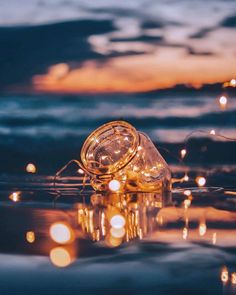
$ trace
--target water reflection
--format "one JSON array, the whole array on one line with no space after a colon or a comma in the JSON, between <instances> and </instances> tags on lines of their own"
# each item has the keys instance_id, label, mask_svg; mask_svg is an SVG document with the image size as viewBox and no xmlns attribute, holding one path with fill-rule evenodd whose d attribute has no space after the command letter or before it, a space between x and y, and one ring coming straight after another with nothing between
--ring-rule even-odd
<instances>
[{"instance_id":1,"label":"water reflection","mask_svg":"<svg viewBox=\"0 0 236 295\"><path fill-rule=\"evenodd\" d=\"M151 261L156 259L161 263L166 252L166 268L169 260L174 258L176 266L184 272L183 263L188 263L194 274L196 265L202 269L204 264L216 275L218 282L222 284L224 288L233 288L236 284L235 252L236 238L236 204L233 195L225 194L222 190L202 188L175 190L171 196L151 193L111 194L106 195L86 192L82 196L72 191L65 191L59 196L52 192L40 191L16 191L19 198L17 202L8 197L13 196L14 192L6 191L0 191L1 202L0 211L1 224L0 233L2 239L0 245L0 252L20 255L48 257L52 267L59 268L67 268L71 265L80 265L83 258L94 257L105 259L104 257L115 257L125 249L133 249L138 246L139 259L143 259L146 255L150 255ZM226 259L227 255L221 253L230 253L231 257ZM195 259L200 260L199 266Z\"/></svg>"}]
</instances>

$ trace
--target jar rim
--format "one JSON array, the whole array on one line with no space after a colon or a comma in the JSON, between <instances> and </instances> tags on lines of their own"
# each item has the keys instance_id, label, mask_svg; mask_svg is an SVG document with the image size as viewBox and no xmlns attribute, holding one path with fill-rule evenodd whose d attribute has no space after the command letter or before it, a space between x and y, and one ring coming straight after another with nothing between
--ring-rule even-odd
<instances>
[{"instance_id":1,"label":"jar rim","mask_svg":"<svg viewBox=\"0 0 236 295\"><path fill-rule=\"evenodd\" d=\"M81 150L81 158L84 168L90 173L96 175L105 175L103 174L109 175L114 173L118 171L127 165L135 155L137 151L137 148L139 144L139 135L137 130L130 124L125 121L114 121L107 123L94 130L87 138L84 143ZM93 144L95 146L94 142L94 138L96 138L100 136L111 128L115 128L113 127L123 127L127 129L132 136L133 139L132 144L133 148L131 152L127 151L122 159L118 160L117 164L115 165L114 169L110 169L108 173L99 172L99 168L93 168L88 166L87 151L88 153L89 147L90 149Z\"/></svg>"}]
</instances>

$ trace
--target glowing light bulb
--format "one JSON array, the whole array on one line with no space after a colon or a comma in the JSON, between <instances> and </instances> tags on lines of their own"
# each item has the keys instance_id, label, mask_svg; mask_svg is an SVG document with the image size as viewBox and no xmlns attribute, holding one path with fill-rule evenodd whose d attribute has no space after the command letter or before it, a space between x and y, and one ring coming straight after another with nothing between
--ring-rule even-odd
<instances>
[{"instance_id":1,"label":"glowing light bulb","mask_svg":"<svg viewBox=\"0 0 236 295\"><path fill-rule=\"evenodd\" d=\"M196 183L197 183L199 187L203 187L206 183L206 179L203 177L197 177L196 179Z\"/></svg>"},{"instance_id":2,"label":"glowing light bulb","mask_svg":"<svg viewBox=\"0 0 236 295\"><path fill-rule=\"evenodd\" d=\"M191 195L191 190L185 190L184 193L184 195L189 196Z\"/></svg>"},{"instance_id":3,"label":"glowing light bulb","mask_svg":"<svg viewBox=\"0 0 236 295\"><path fill-rule=\"evenodd\" d=\"M122 215L118 214L116 215L115 215L111 218L110 223L111 226L116 229L119 229L124 227L126 222L124 217Z\"/></svg>"},{"instance_id":4,"label":"glowing light bulb","mask_svg":"<svg viewBox=\"0 0 236 295\"><path fill-rule=\"evenodd\" d=\"M213 128L210 132L211 135L215 135L216 133L214 129Z\"/></svg>"},{"instance_id":5,"label":"glowing light bulb","mask_svg":"<svg viewBox=\"0 0 236 295\"><path fill-rule=\"evenodd\" d=\"M236 87L236 79L231 79L230 82L230 86L232 87Z\"/></svg>"},{"instance_id":6,"label":"glowing light bulb","mask_svg":"<svg viewBox=\"0 0 236 295\"><path fill-rule=\"evenodd\" d=\"M221 96L219 99L220 107L223 109L226 107L227 103L228 100L226 96Z\"/></svg>"},{"instance_id":7,"label":"glowing light bulb","mask_svg":"<svg viewBox=\"0 0 236 295\"><path fill-rule=\"evenodd\" d=\"M8 197L14 202L18 202L20 199L20 192L14 192Z\"/></svg>"},{"instance_id":8,"label":"glowing light bulb","mask_svg":"<svg viewBox=\"0 0 236 295\"><path fill-rule=\"evenodd\" d=\"M115 180L111 180L108 185L109 189L114 192L116 192L120 190L121 185L119 181L114 179Z\"/></svg>"},{"instance_id":9,"label":"glowing light bulb","mask_svg":"<svg viewBox=\"0 0 236 295\"><path fill-rule=\"evenodd\" d=\"M84 173L83 169L79 168L78 171L79 174L84 174Z\"/></svg>"},{"instance_id":10,"label":"glowing light bulb","mask_svg":"<svg viewBox=\"0 0 236 295\"><path fill-rule=\"evenodd\" d=\"M53 264L58 267L65 267L71 264L72 260L72 259L69 252L65 248L61 247L55 247L57 248L53 248L50 252L50 259Z\"/></svg>"},{"instance_id":11,"label":"glowing light bulb","mask_svg":"<svg viewBox=\"0 0 236 295\"><path fill-rule=\"evenodd\" d=\"M187 182L188 180L189 182L189 177L186 173L183 178L183 180Z\"/></svg>"},{"instance_id":12,"label":"glowing light bulb","mask_svg":"<svg viewBox=\"0 0 236 295\"><path fill-rule=\"evenodd\" d=\"M36 173L37 170L35 165L32 163L28 163L26 167L26 171L29 173Z\"/></svg>"},{"instance_id":13,"label":"glowing light bulb","mask_svg":"<svg viewBox=\"0 0 236 295\"><path fill-rule=\"evenodd\" d=\"M229 275L227 267L226 266L222 268L221 275L221 280L223 283L227 283L229 279Z\"/></svg>"},{"instance_id":14,"label":"glowing light bulb","mask_svg":"<svg viewBox=\"0 0 236 295\"><path fill-rule=\"evenodd\" d=\"M52 239L54 241L60 244L65 244L73 241L73 236L71 228L67 225L63 223L54 223L50 228L50 236Z\"/></svg>"},{"instance_id":15,"label":"glowing light bulb","mask_svg":"<svg viewBox=\"0 0 236 295\"><path fill-rule=\"evenodd\" d=\"M35 239L35 233L33 231L29 231L27 232L26 233L26 238L27 242L32 243L34 243Z\"/></svg>"},{"instance_id":16,"label":"glowing light bulb","mask_svg":"<svg viewBox=\"0 0 236 295\"><path fill-rule=\"evenodd\" d=\"M180 153L181 155L182 160L186 155L187 154L187 150L186 149L182 149Z\"/></svg>"}]
</instances>

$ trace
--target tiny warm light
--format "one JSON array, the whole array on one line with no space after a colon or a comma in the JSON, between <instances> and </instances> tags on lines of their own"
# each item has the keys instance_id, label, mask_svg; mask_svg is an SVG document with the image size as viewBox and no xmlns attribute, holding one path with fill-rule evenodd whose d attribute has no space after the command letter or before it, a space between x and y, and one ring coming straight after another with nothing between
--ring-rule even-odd
<instances>
[{"instance_id":1,"label":"tiny warm light","mask_svg":"<svg viewBox=\"0 0 236 295\"><path fill-rule=\"evenodd\" d=\"M185 190L184 193L184 195L189 196L191 196L191 190Z\"/></svg>"},{"instance_id":2,"label":"tiny warm light","mask_svg":"<svg viewBox=\"0 0 236 295\"><path fill-rule=\"evenodd\" d=\"M84 173L83 169L79 168L78 171L79 174L84 174Z\"/></svg>"},{"instance_id":3,"label":"tiny warm light","mask_svg":"<svg viewBox=\"0 0 236 295\"><path fill-rule=\"evenodd\" d=\"M36 166L32 163L28 163L26 167L26 171L29 173L36 173Z\"/></svg>"},{"instance_id":4,"label":"tiny warm light","mask_svg":"<svg viewBox=\"0 0 236 295\"><path fill-rule=\"evenodd\" d=\"M199 234L200 236L204 236L206 234L207 228L207 227L205 222L201 222L203 223L200 223L199 228Z\"/></svg>"},{"instance_id":5,"label":"tiny warm light","mask_svg":"<svg viewBox=\"0 0 236 295\"><path fill-rule=\"evenodd\" d=\"M26 238L27 242L32 243L34 243L35 239L35 233L33 231L29 231L27 232L26 233Z\"/></svg>"},{"instance_id":6,"label":"tiny warm light","mask_svg":"<svg viewBox=\"0 0 236 295\"><path fill-rule=\"evenodd\" d=\"M116 229L120 229L124 227L126 222L124 217L122 215L118 214L116 215L115 215L111 218L110 223L111 226Z\"/></svg>"},{"instance_id":7,"label":"tiny warm light","mask_svg":"<svg viewBox=\"0 0 236 295\"><path fill-rule=\"evenodd\" d=\"M223 283L227 283L229 279L229 275L227 267L226 266L222 268L221 275L221 280Z\"/></svg>"},{"instance_id":8,"label":"tiny warm light","mask_svg":"<svg viewBox=\"0 0 236 295\"><path fill-rule=\"evenodd\" d=\"M203 187L206 183L206 179L204 177L200 176L196 178L196 183L197 183L199 187Z\"/></svg>"},{"instance_id":9,"label":"tiny warm light","mask_svg":"<svg viewBox=\"0 0 236 295\"><path fill-rule=\"evenodd\" d=\"M18 202L20 199L20 192L14 192L8 197L14 202Z\"/></svg>"},{"instance_id":10,"label":"tiny warm light","mask_svg":"<svg viewBox=\"0 0 236 295\"><path fill-rule=\"evenodd\" d=\"M114 192L120 191L119 190L121 186L120 182L117 180L114 179L110 181L108 185L109 189Z\"/></svg>"},{"instance_id":11,"label":"tiny warm light","mask_svg":"<svg viewBox=\"0 0 236 295\"><path fill-rule=\"evenodd\" d=\"M236 272L233 272L231 275L231 283L235 285L236 283Z\"/></svg>"},{"instance_id":12,"label":"tiny warm light","mask_svg":"<svg viewBox=\"0 0 236 295\"><path fill-rule=\"evenodd\" d=\"M54 241L60 244L65 244L71 242L73 239L73 234L71 228L67 225L63 223L59 223L59 222L51 225L50 230L50 236L52 239Z\"/></svg>"},{"instance_id":13,"label":"tiny warm light","mask_svg":"<svg viewBox=\"0 0 236 295\"><path fill-rule=\"evenodd\" d=\"M50 259L53 264L58 267L65 267L71 264L72 260L69 252L65 248L61 247L55 247L57 248L53 248L50 252Z\"/></svg>"},{"instance_id":14,"label":"tiny warm light","mask_svg":"<svg viewBox=\"0 0 236 295\"><path fill-rule=\"evenodd\" d=\"M186 173L183 178L183 180L187 182L188 180L189 182L189 177Z\"/></svg>"},{"instance_id":15,"label":"tiny warm light","mask_svg":"<svg viewBox=\"0 0 236 295\"><path fill-rule=\"evenodd\" d=\"M122 226L122 228L113 228L113 226L110 230L110 234L115 238L122 238L125 234L125 230Z\"/></svg>"},{"instance_id":16,"label":"tiny warm light","mask_svg":"<svg viewBox=\"0 0 236 295\"><path fill-rule=\"evenodd\" d=\"M211 135L215 135L216 133L214 129L213 128L210 132Z\"/></svg>"},{"instance_id":17,"label":"tiny warm light","mask_svg":"<svg viewBox=\"0 0 236 295\"><path fill-rule=\"evenodd\" d=\"M236 87L236 79L231 79L229 83L231 87Z\"/></svg>"},{"instance_id":18,"label":"tiny warm light","mask_svg":"<svg viewBox=\"0 0 236 295\"><path fill-rule=\"evenodd\" d=\"M186 149L182 149L180 153L181 155L182 160L186 155L187 154L187 150Z\"/></svg>"},{"instance_id":19,"label":"tiny warm light","mask_svg":"<svg viewBox=\"0 0 236 295\"><path fill-rule=\"evenodd\" d=\"M221 108L224 109L226 107L227 103L228 100L226 96L221 96L219 99L219 103Z\"/></svg>"}]
</instances>

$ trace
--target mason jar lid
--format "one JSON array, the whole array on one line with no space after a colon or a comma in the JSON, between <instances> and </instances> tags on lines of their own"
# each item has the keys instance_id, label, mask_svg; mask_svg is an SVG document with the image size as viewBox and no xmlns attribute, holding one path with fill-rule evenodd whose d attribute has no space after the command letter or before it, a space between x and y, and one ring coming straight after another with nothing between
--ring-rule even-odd
<instances>
[{"instance_id":1,"label":"mason jar lid","mask_svg":"<svg viewBox=\"0 0 236 295\"><path fill-rule=\"evenodd\" d=\"M107 174L111 174L118 171L129 163L136 153L139 142L139 136L137 130L133 126L126 122L122 121L114 121L103 125L90 134L84 143L81 152L81 159L84 166L87 171L92 174L98 175Z\"/></svg>"}]
</instances>

